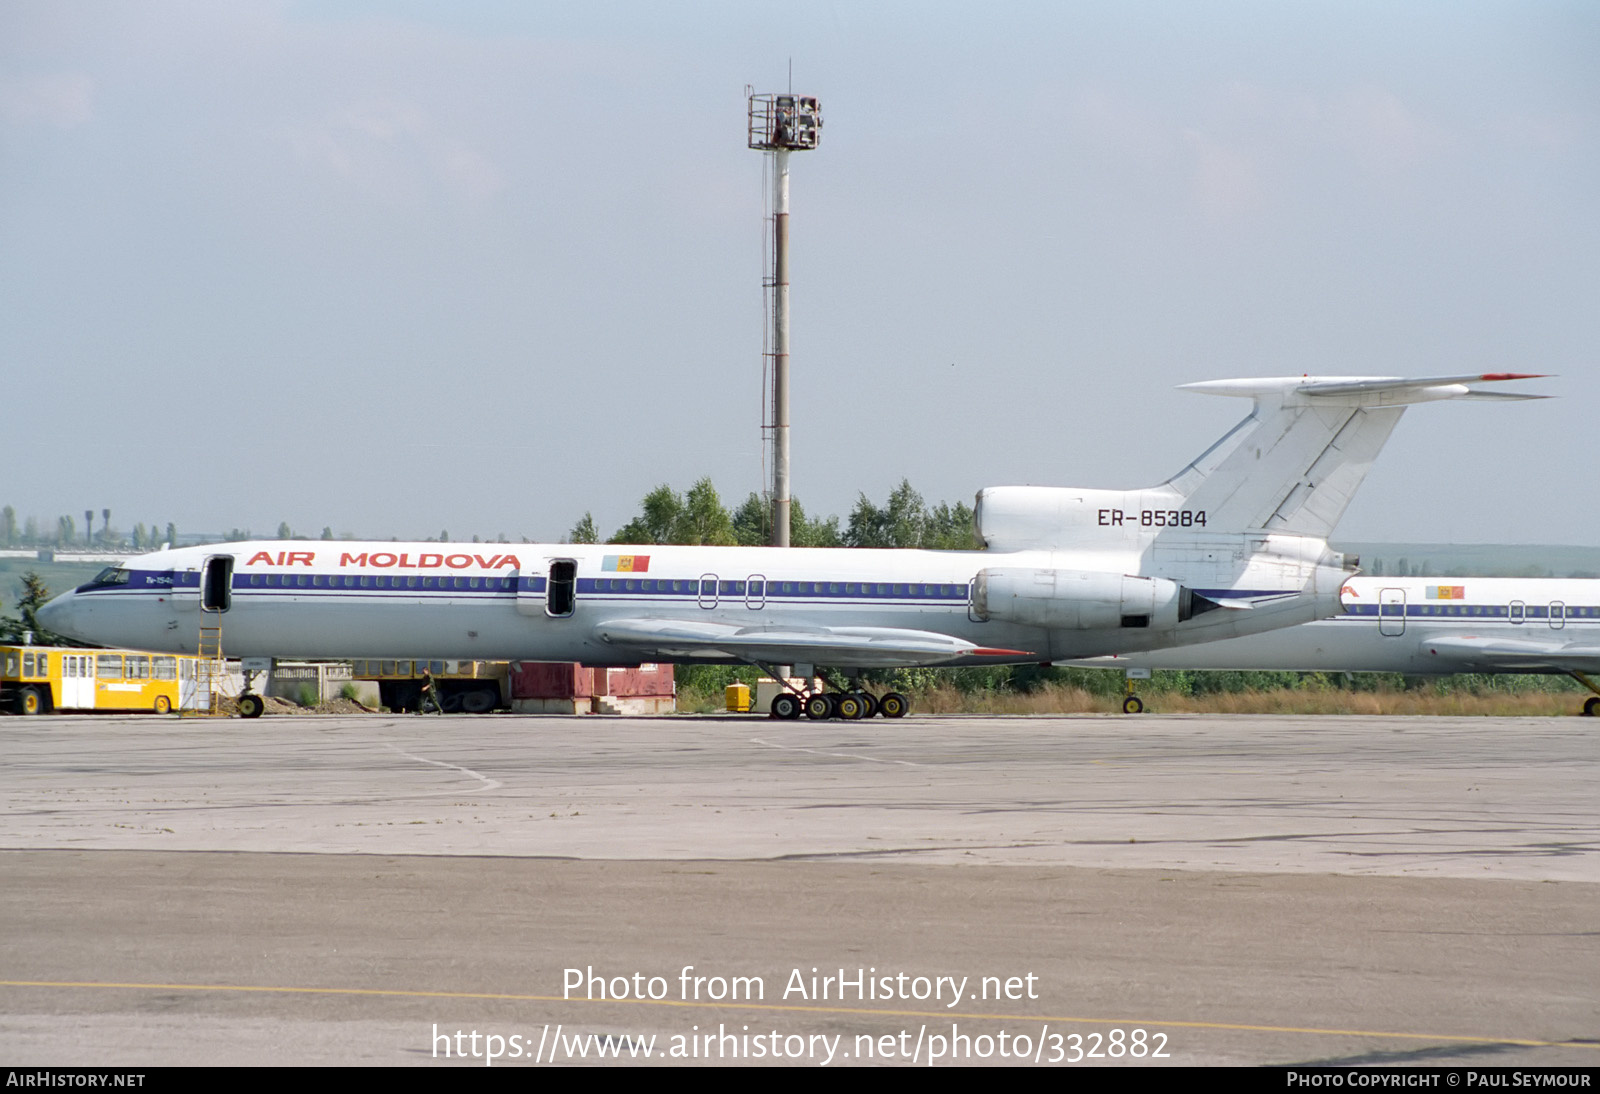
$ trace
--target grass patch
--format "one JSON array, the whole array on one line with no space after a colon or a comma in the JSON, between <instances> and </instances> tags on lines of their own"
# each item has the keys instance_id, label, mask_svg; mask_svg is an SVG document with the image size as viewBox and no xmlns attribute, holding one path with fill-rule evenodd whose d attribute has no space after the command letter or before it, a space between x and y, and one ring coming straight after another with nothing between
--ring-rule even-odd
<instances>
[{"instance_id":1,"label":"grass patch","mask_svg":"<svg viewBox=\"0 0 1600 1094\"><path fill-rule=\"evenodd\" d=\"M1504 674L1413 677L1391 674L1159 671L1136 688L1149 713L1531 717L1563 717L1579 713L1589 692L1567 677ZM866 673L867 686L878 694L894 689L909 695L914 713L996 715L1119 713L1125 691L1121 671L1010 666L978 669L913 669ZM724 710L724 686L738 678L753 687L760 673L749 667L695 666L679 669L679 711L702 713Z\"/></svg>"}]
</instances>

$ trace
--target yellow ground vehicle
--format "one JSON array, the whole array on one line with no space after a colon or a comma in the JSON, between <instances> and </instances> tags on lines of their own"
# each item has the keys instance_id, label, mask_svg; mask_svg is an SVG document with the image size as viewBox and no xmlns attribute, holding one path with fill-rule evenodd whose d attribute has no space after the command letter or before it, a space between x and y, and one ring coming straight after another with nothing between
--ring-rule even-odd
<instances>
[{"instance_id":1,"label":"yellow ground vehicle","mask_svg":"<svg viewBox=\"0 0 1600 1094\"><path fill-rule=\"evenodd\" d=\"M74 710L167 712L196 706L196 657L116 650L31 646L0 645L0 709L22 715Z\"/></svg>"}]
</instances>

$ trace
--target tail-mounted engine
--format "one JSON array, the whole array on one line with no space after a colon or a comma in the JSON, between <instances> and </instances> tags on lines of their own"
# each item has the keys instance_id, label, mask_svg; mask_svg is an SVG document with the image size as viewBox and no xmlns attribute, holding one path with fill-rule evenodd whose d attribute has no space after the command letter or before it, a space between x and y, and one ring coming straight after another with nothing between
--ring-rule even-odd
<instances>
[{"instance_id":1,"label":"tail-mounted engine","mask_svg":"<svg viewBox=\"0 0 1600 1094\"><path fill-rule=\"evenodd\" d=\"M1091 571L1021 568L991 568L979 572L973 585L972 612L976 619L1055 629L1075 629L1167 627L1220 606L1171 580Z\"/></svg>"}]
</instances>

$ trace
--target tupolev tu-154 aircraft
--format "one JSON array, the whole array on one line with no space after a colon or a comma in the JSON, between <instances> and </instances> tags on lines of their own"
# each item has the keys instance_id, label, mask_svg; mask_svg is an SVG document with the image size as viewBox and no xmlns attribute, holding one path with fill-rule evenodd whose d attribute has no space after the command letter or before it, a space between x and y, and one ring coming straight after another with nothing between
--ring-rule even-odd
<instances>
[{"instance_id":1,"label":"tupolev tu-154 aircraft","mask_svg":"<svg viewBox=\"0 0 1600 1094\"><path fill-rule=\"evenodd\" d=\"M1333 617L1282 630L1189 647L1071 661L1075 665L1098 668L1358 672L1391 672L1415 675L1470 673L1566 674L1594 692L1581 707L1584 715L1600 716L1600 686L1592 676L1600 673L1600 580L1361 576L1348 579L1341 592L1342 610Z\"/></svg>"},{"instance_id":2,"label":"tupolev tu-154 aircraft","mask_svg":"<svg viewBox=\"0 0 1600 1094\"><path fill-rule=\"evenodd\" d=\"M907 710L904 695L872 696L860 684L864 668L1052 661L1180 646L1272 630L1332 615L1356 562L1328 549L1327 538L1408 404L1452 398L1537 398L1478 389L1477 383L1526 378L1518 373L1424 378L1279 378L1212 381L1185 385L1191 391L1253 399L1253 412L1174 477L1155 488L1122 490L1011 486L980 490L974 515L982 551L336 542L243 542L165 550L128 560L40 609L43 626L84 641L160 651L196 652L202 627L221 628L223 648L239 657L574 661L596 666L655 662L747 663L808 677L814 664L836 665L850 686L779 694L770 712L777 717L898 716ZM257 699L240 710L260 713Z\"/></svg>"}]
</instances>

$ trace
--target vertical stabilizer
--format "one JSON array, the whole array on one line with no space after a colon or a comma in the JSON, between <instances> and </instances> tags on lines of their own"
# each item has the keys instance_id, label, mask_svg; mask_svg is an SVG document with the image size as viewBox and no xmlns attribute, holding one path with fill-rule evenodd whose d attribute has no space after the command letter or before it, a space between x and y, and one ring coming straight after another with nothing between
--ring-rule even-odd
<instances>
[{"instance_id":1,"label":"vertical stabilizer","mask_svg":"<svg viewBox=\"0 0 1600 1094\"><path fill-rule=\"evenodd\" d=\"M1521 373L1416 379L1384 378L1276 378L1213 381L1184 385L1185 390L1253 398L1256 404L1249 416L1163 487L1182 496L1187 506L1207 512L1209 528L1261 530L1326 538L1335 527L1408 404L1452 398L1527 399L1543 396L1480 391L1469 384L1529 377Z\"/></svg>"}]
</instances>

